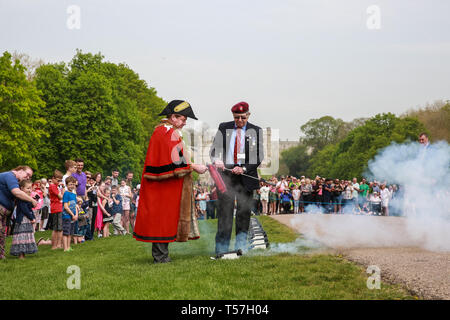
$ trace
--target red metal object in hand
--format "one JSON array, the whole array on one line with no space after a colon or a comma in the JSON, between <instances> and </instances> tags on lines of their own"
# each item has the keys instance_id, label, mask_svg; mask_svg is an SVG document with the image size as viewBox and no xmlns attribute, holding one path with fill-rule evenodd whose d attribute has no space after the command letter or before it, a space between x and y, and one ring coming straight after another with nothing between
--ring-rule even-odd
<instances>
[{"instance_id":1,"label":"red metal object in hand","mask_svg":"<svg viewBox=\"0 0 450 320\"><path fill-rule=\"evenodd\" d=\"M214 165L208 164L207 166L212 179L215 183L217 188L221 193L225 193L227 190L226 186L221 176L218 172Z\"/></svg>"}]
</instances>

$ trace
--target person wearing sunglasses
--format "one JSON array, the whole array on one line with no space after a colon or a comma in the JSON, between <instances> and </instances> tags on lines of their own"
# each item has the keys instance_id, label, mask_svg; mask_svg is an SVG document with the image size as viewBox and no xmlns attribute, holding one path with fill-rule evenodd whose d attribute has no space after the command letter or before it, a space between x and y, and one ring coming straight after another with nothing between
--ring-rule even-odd
<instances>
[{"instance_id":1,"label":"person wearing sunglasses","mask_svg":"<svg viewBox=\"0 0 450 320\"><path fill-rule=\"evenodd\" d=\"M423 132L419 135L419 143L423 145L426 149L429 145L429 139L427 134Z\"/></svg>"},{"instance_id":2,"label":"person wearing sunglasses","mask_svg":"<svg viewBox=\"0 0 450 320\"><path fill-rule=\"evenodd\" d=\"M212 145L210 151L211 160L220 173L227 188L227 192L218 194L218 228L215 240L216 244L215 251L218 256L228 251L230 242L233 223L233 216L235 199L237 200L236 223L236 233L235 250L247 250L247 235L249 227L253 194L253 190L259 189L259 185L257 169L264 159L263 144L263 134L261 128L248 122L250 115L248 102L239 102L230 109L234 120L220 124Z\"/></svg>"}]
</instances>

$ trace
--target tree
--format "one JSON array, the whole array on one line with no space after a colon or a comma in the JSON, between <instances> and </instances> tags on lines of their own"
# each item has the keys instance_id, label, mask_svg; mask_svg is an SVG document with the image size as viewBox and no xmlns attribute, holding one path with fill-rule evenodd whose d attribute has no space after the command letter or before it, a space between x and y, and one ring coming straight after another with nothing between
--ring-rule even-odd
<instances>
[{"instance_id":1,"label":"tree","mask_svg":"<svg viewBox=\"0 0 450 320\"><path fill-rule=\"evenodd\" d=\"M344 121L340 119L335 119L330 116L325 116L318 119L312 119L308 121L308 122L301 126L301 130L304 135L301 140L304 144L313 148L313 153L317 152L323 148L327 145L332 144L337 142L340 137L341 139L343 134L342 130L344 126Z\"/></svg>"},{"instance_id":2,"label":"tree","mask_svg":"<svg viewBox=\"0 0 450 320\"><path fill-rule=\"evenodd\" d=\"M288 170L288 174L299 177L306 174L309 164L310 155L308 153L308 148L305 144L300 144L300 145L284 150L281 155L281 162L287 166Z\"/></svg>"},{"instance_id":3,"label":"tree","mask_svg":"<svg viewBox=\"0 0 450 320\"><path fill-rule=\"evenodd\" d=\"M32 81L34 78L36 73L36 69L38 68L45 63L42 59L34 59L32 58L27 54L14 51L12 55L14 61L15 60L19 60L21 65L23 65L26 69L25 71L26 77L28 81Z\"/></svg>"},{"instance_id":4,"label":"tree","mask_svg":"<svg viewBox=\"0 0 450 320\"><path fill-rule=\"evenodd\" d=\"M321 169L326 176L344 179L350 179L354 177L361 178L367 167L368 161L374 157L379 150L387 146L393 141L400 143L407 141L415 141L419 133L426 130L423 124L416 119L407 117L403 118L399 118L390 113L385 114L379 114L366 121L364 125L353 129L341 142L318 153L311 159L311 163L315 164L310 168L318 171L309 172L310 175L318 174Z\"/></svg>"},{"instance_id":5,"label":"tree","mask_svg":"<svg viewBox=\"0 0 450 320\"><path fill-rule=\"evenodd\" d=\"M334 153L335 153L338 144L330 144L325 147L321 150L317 152L314 156L309 159L308 167L307 176L313 178L318 175L321 177L330 177L331 170L333 166L332 159Z\"/></svg>"},{"instance_id":6,"label":"tree","mask_svg":"<svg viewBox=\"0 0 450 320\"><path fill-rule=\"evenodd\" d=\"M438 100L433 103L426 106L417 110L413 110L406 113L403 117L408 117L415 118L422 122L429 131L430 135L430 138L432 141L445 140L450 143L450 102L448 99L446 102Z\"/></svg>"},{"instance_id":7,"label":"tree","mask_svg":"<svg viewBox=\"0 0 450 320\"><path fill-rule=\"evenodd\" d=\"M81 157L85 160L86 168L91 171L98 171L108 175L113 168L119 168L120 172L132 171L136 173L142 172L148 140L158 120L158 114L164 101L156 95L156 91L148 86L138 75L125 64L116 64L103 61L104 57L100 54L83 53L79 50L69 64L61 63L41 66L36 72L36 81L38 88L42 90L47 106L43 116L50 121L47 127L50 136L42 141L38 159L45 164L45 171L48 176L57 168L61 168L65 160ZM135 174L137 180L141 174Z\"/></svg>"},{"instance_id":8,"label":"tree","mask_svg":"<svg viewBox=\"0 0 450 320\"><path fill-rule=\"evenodd\" d=\"M44 128L46 123L45 119L40 116L41 112L45 107L45 103L41 98L41 94L36 88L33 82L28 82L25 74L26 68L16 59L13 64L11 53L4 52L2 57L0 57L0 168L2 171L9 170L19 165L29 165L35 170L39 170L38 163L35 158L38 142L46 135Z\"/></svg>"}]
</instances>

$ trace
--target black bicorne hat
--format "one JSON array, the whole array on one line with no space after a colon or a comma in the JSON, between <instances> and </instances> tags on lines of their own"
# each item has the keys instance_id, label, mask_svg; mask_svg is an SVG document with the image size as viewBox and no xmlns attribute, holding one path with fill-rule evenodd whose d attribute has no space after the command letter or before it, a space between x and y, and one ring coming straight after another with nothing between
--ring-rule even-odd
<instances>
[{"instance_id":1,"label":"black bicorne hat","mask_svg":"<svg viewBox=\"0 0 450 320\"><path fill-rule=\"evenodd\" d=\"M181 100L173 100L167 105L159 115L160 116L164 115L179 114L193 119L198 120L195 116L191 106L188 102Z\"/></svg>"}]
</instances>

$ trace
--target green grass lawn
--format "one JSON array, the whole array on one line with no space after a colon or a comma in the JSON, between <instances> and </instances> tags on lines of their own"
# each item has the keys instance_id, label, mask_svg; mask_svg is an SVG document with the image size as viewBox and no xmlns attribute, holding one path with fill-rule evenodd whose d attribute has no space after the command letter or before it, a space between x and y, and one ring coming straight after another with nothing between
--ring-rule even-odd
<instances>
[{"instance_id":1,"label":"green grass lawn","mask_svg":"<svg viewBox=\"0 0 450 320\"><path fill-rule=\"evenodd\" d=\"M11 236L7 240L7 259L0 261L0 299L162 299L179 300L190 299L197 300L220 299L244 300L251 299L260 300L265 299L288 300L313 299L413 299L402 287L382 283L380 290L369 290L366 285L367 275L362 268L338 256L302 249L297 253L270 253L270 250L257 250L235 260L211 260L214 250L214 242L217 220L199 221L201 239L184 243L172 243L169 247L172 263L164 264L152 264L151 244L136 241L130 236L115 236L105 239L97 239L72 246L73 252L54 251L48 246L39 246L39 252L22 260L9 255ZM259 217L273 247L278 243L289 243L300 237L288 228L268 217ZM67 268L72 265L79 266L81 275L81 289L67 289L67 281L71 275L67 273ZM37 232L36 237L50 237L50 232Z\"/></svg>"}]
</instances>

